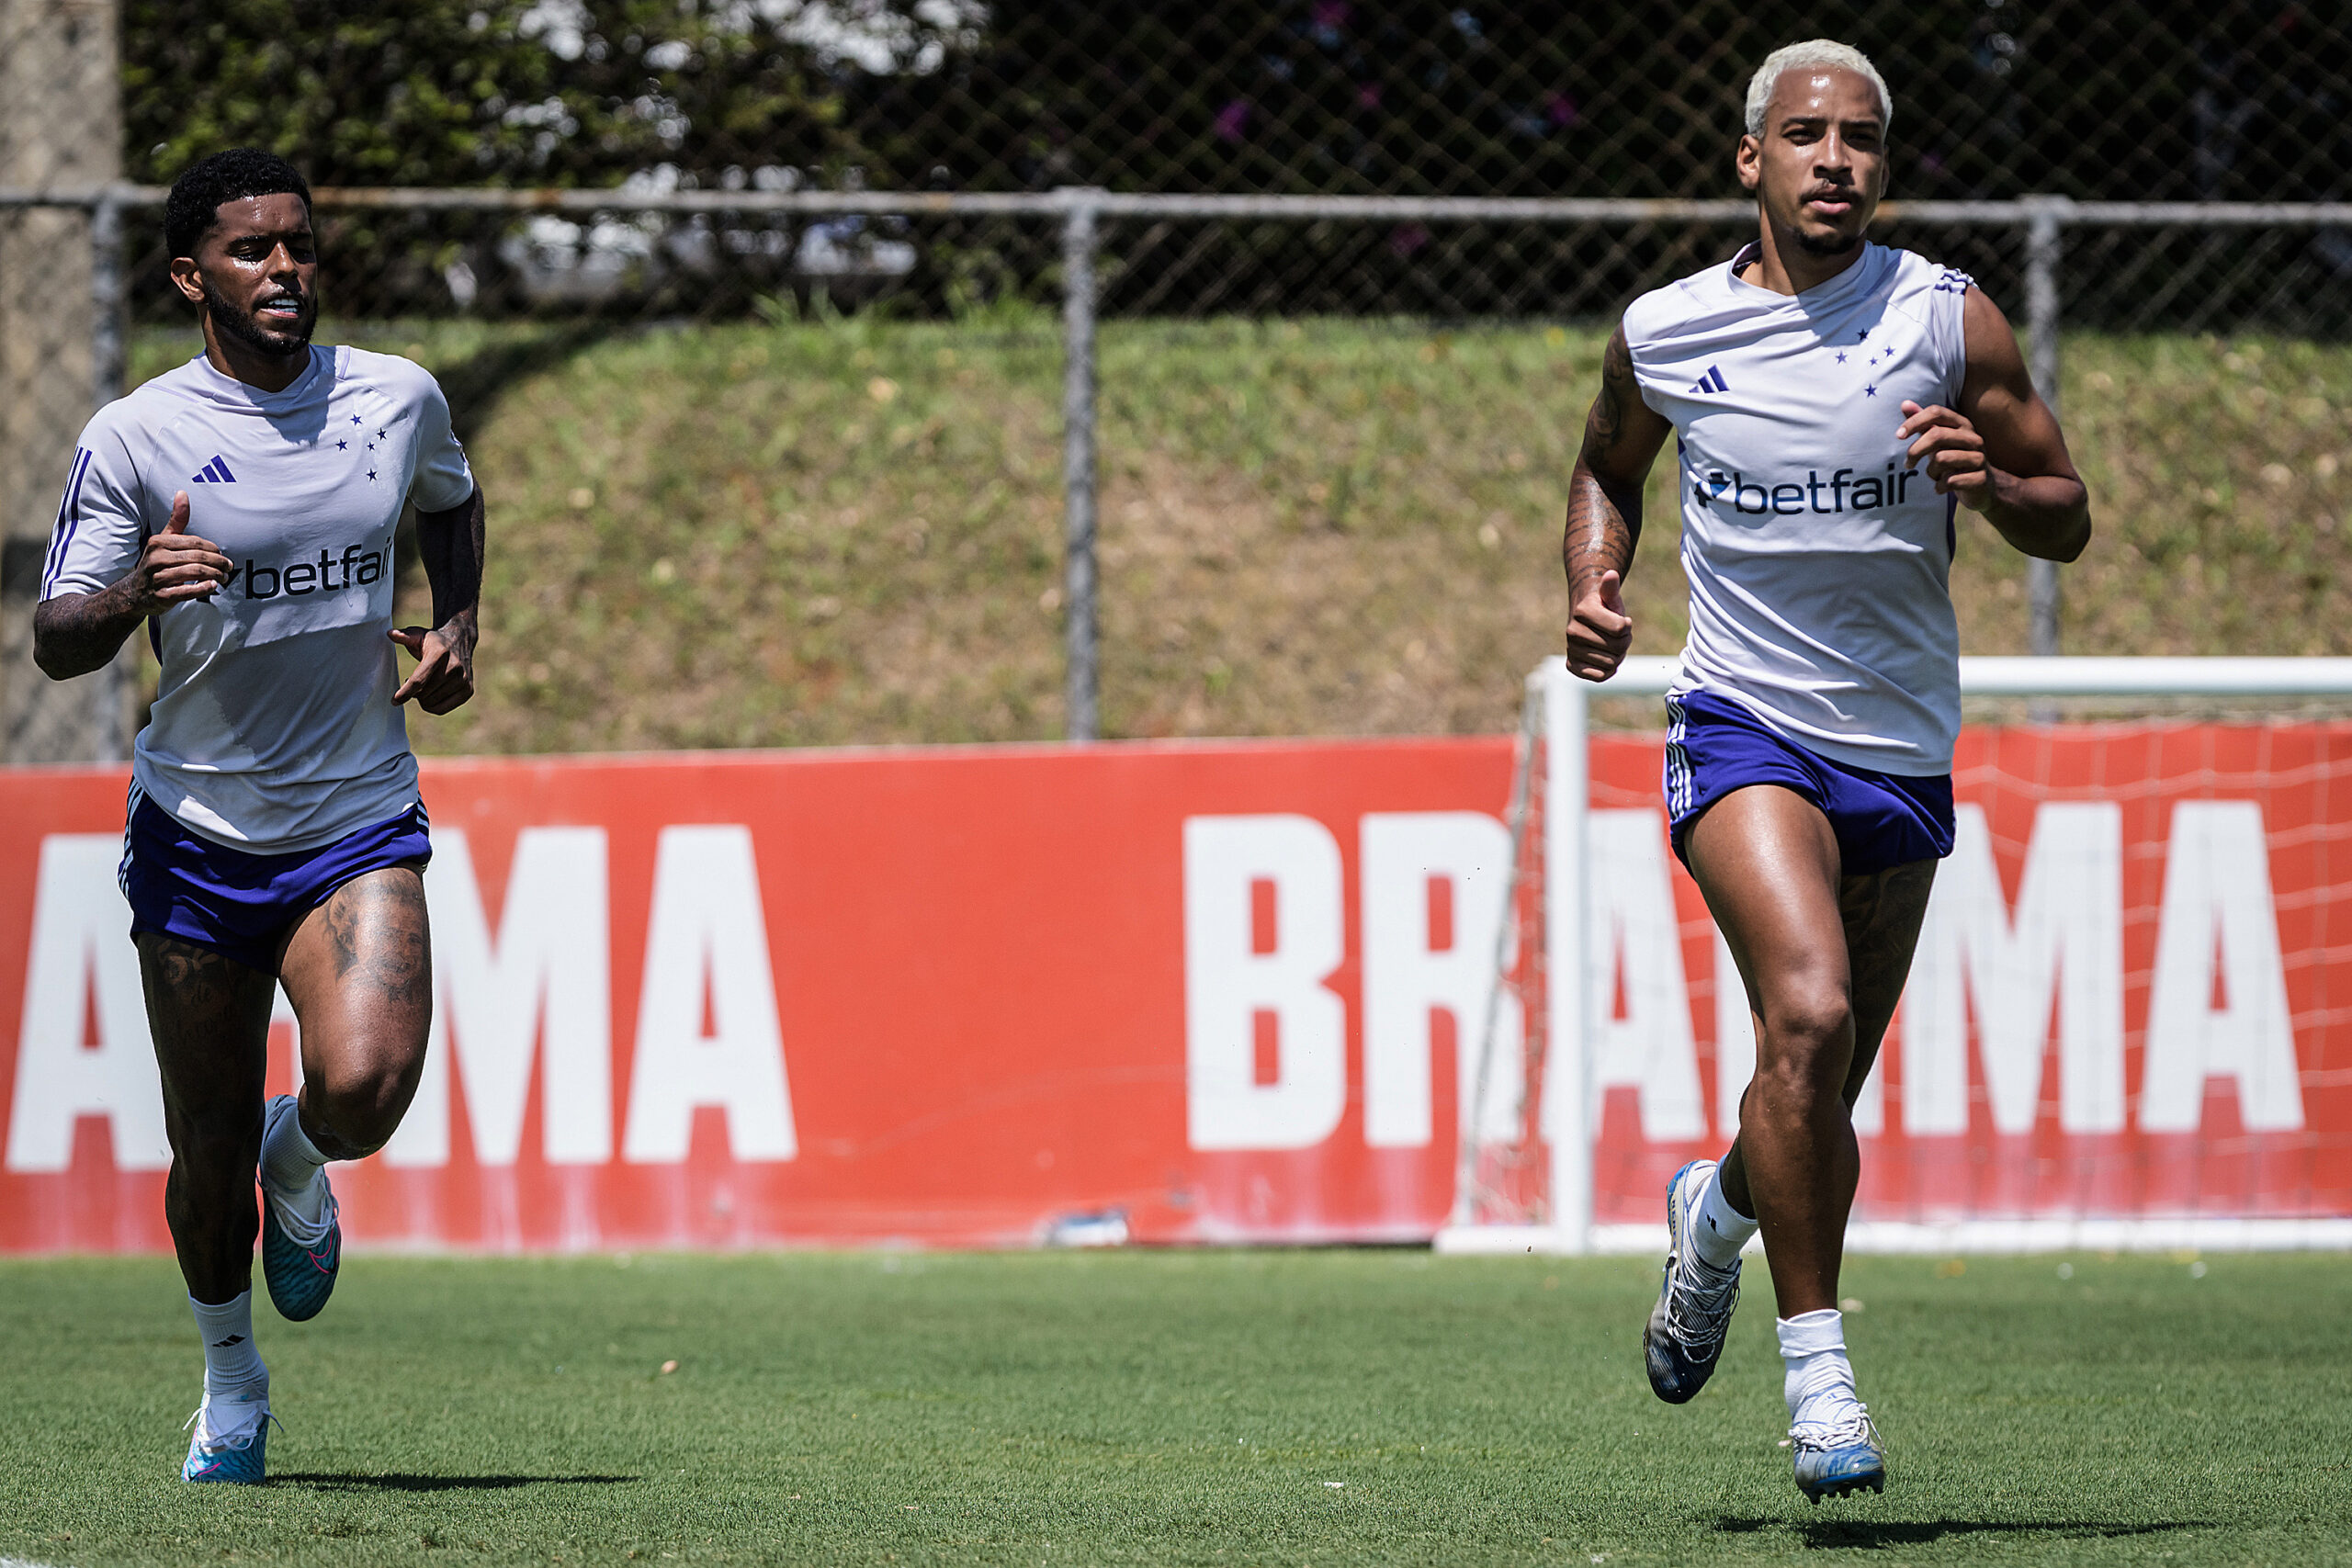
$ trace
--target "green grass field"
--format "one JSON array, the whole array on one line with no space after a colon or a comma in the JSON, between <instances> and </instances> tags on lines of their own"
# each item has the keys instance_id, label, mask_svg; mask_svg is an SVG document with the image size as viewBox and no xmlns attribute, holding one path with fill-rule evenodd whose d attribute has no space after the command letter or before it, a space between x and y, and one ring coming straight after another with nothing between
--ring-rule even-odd
<instances>
[{"instance_id":1,"label":"green grass field","mask_svg":"<svg viewBox=\"0 0 2352 1568\"><path fill-rule=\"evenodd\" d=\"M2008 1259L1859 1259L1849 1268L1849 1342L1893 1451L1888 1495L1809 1508L1791 1484L1768 1307L1749 1301L1713 1386L1681 1410L1657 1404L1639 1373L1637 1340L1655 1271L1641 1260L1443 1259L1413 1252L805 1255L497 1261L355 1258L328 1313L301 1327L262 1317L280 1416L267 1488L187 1488L175 1478L200 1371L194 1333L168 1261L71 1259L0 1265L0 1318L13 1329L0 1376L0 1555L45 1563L375 1562L1690 1562L1839 1554L1882 1562L2352 1562L2352 1263L2335 1256L2216 1257L2198 1279L2184 1261L2125 1257Z\"/></svg>"}]
</instances>

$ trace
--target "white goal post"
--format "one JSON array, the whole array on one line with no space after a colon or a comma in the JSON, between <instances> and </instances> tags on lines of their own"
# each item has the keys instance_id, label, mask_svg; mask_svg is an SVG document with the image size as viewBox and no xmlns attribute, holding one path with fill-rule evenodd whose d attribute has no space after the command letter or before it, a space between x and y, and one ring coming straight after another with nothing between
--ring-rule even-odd
<instances>
[{"instance_id":1,"label":"white goal post","mask_svg":"<svg viewBox=\"0 0 2352 1568\"><path fill-rule=\"evenodd\" d=\"M1478 1118L1464 1118L1454 1214L1434 1240L1438 1251L1454 1253L1645 1251L1663 1246L1664 1225L1595 1225L1595 1149L1600 1112L1591 1049L1601 1009L1588 936L1591 905L1589 703L1597 699L1663 696L1679 669L1677 658L1631 657L1605 685L1577 681L1555 656L1529 674L1510 811L1515 856L1505 927L1519 927L1531 875L1541 884L1541 943L1527 958L1543 971L1541 1007L1528 1010L1529 1043L1497 1038L1499 1008L1491 1006L1463 1073L1464 1104L1484 1106L1495 1073L1514 1069L1503 1054L1526 1049L1531 1058L1515 1066L1522 1084L1541 1074L1543 1105L1527 1107L1522 1123L1549 1153L1540 1200L1497 1216L1481 1169L1496 1152ZM2282 699L2352 696L2352 658L1962 658L1962 694L1978 698ZM1858 1224L1849 1242L1857 1250L2029 1250L2056 1247L2352 1247L2352 1220L2083 1219L1985 1220L1935 1226ZM1514 985L1508 942L1496 988Z\"/></svg>"}]
</instances>

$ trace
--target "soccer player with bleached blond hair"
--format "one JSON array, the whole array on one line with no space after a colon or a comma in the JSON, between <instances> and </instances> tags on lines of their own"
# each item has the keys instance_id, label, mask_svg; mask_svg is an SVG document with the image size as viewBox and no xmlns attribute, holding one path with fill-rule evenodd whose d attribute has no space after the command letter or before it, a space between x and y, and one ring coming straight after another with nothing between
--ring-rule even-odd
<instances>
[{"instance_id":1,"label":"soccer player with bleached blond hair","mask_svg":"<svg viewBox=\"0 0 2352 1568\"><path fill-rule=\"evenodd\" d=\"M2075 559L2091 536L2087 497L2052 411L2037 397L2007 318L1965 275L1864 238L1887 184L1891 96L1878 70L1851 46L1819 39L1775 51L1750 81L1736 169L1758 205L1758 236L1730 261L1638 299L1611 339L1572 480L1563 552L1572 603L1566 661L1580 678L1606 682L1630 649L1633 626L1620 594L1641 531L1643 483L1669 434L1677 438L1682 558L1690 591L1689 637L1669 697L1664 788L1672 840L1728 942L1756 1020L1758 1061L1730 1150L1678 1170L1667 1190L1670 1250L1644 1341L1649 1379L1662 1400L1689 1401L1714 1370L1737 1296L1742 1247L1760 1230L1775 1296L1796 1481L1810 1500L1884 1488L1885 1453L1855 1384L1838 1303L1844 1235L1860 1165L1850 1116L1905 979L1937 864L1952 846L1951 756L1960 719L1957 626L1948 588L1959 505L1977 511L2011 547L2038 558Z\"/></svg>"}]
</instances>

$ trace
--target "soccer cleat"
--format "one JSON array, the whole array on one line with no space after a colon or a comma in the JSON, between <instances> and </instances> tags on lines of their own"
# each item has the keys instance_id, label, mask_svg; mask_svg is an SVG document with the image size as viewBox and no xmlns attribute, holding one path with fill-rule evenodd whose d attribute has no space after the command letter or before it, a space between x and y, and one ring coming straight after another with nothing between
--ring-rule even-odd
<instances>
[{"instance_id":1,"label":"soccer cleat","mask_svg":"<svg viewBox=\"0 0 2352 1568\"><path fill-rule=\"evenodd\" d=\"M1704 1386L1720 1356L1738 1292L1740 1265L1736 1259L1728 1269L1718 1269L1702 1259L1688 1241L1697 1201L1716 1168L1714 1161L1700 1160L1685 1164L1668 1182L1667 1209L1670 1245L1658 1299L1647 1322L1644 1338L1646 1368L1651 1386L1659 1398L1674 1404L1688 1402Z\"/></svg>"},{"instance_id":2,"label":"soccer cleat","mask_svg":"<svg viewBox=\"0 0 2352 1568\"><path fill-rule=\"evenodd\" d=\"M1850 1417L1834 1424L1800 1423L1790 1429L1796 1483L1815 1506L1825 1496L1842 1497L1865 1490L1883 1495L1885 1480L1885 1457L1882 1441L1865 1409L1857 1404Z\"/></svg>"},{"instance_id":3,"label":"soccer cleat","mask_svg":"<svg viewBox=\"0 0 2352 1568\"><path fill-rule=\"evenodd\" d=\"M260 1179L263 1195L262 1247L263 1272L271 1301L282 1316L292 1321L305 1321L318 1314L332 1293L340 1266L339 1210L330 1187L326 1194L326 1228L314 1245L306 1246L297 1239L279 1212L282 1202L265 1172ZM280 1116L296 1114L296 1098L288 1095L273 1098L265 1115L273 1127ZM327 1176L322 1169L314 1179L325 1184Z\"/></svg>"},{"instance_id":4,"label":"soccer cleat","mask_svg":"<svg viewBox=\"0 0 2352 1568\"><path fill-rule=\"evenodd\" d=\"M238 1397L216 1401L209 1393L187 1424L196 1428L181 1471L184 1482L258 1484L265 1479L267 1427L273 1419L267 1402L267 1379L238 1391ZM209 1416L216 1412L223 1418L218 1429Z\"/></svg>"}]
</instances>

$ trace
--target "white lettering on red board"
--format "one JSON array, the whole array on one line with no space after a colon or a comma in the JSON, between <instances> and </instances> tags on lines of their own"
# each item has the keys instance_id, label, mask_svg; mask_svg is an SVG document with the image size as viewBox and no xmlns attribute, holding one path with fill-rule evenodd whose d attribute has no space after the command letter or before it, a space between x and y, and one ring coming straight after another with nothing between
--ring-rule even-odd
<instances>
[{"instance_id":1,"label":"white lettering on red board","mask_svg":"<svg viewBox=\"0 0 2352 1568\"><path fill-rule=\"evenodd\" d=\"M1911 1135L1959 1134L1969 1127L1971 1018L1993 1127L2010 1134L2033 1126L2054 1043L2059 1125L2068 1133L2109 1133L2123 1126L2121 820L2112 804L2051 802L2037 813L2013 911L2003 896L1984 813L1963 805L1955 852L1933 895L1899 1030L1905 1127ZM387 1159L409 1167L447 1163L452 1088L463 1091L479 1161L495 1167L517 1159L531 1080L542 1084L542 1156L554 1163L600 1164L613 1156L608 870L602 829L539 827L520 833L494 934L462 830L444 829L429 886L439 1003L425 1083ZM1188 1134L1196 1149L1305 1148L1335 1133L1347 1105L1346 1003L1326 982L1345 958L1345 892L1338 840L1313 818L1264 815L1188 818L1183 829ZM621 1155L636 1164L683 1160L699 1107L722 1110L735 1158L790 1160L798 1148L752 836L741 825L691 825L662 831ZM2137 1118L2147 1132L2195 1132L2214 1079L2229 1088L2249 1131L2299 1130L2305 1118L2261 809L2252 801L2183 801L2171 818ZM1452 1016L1459 1106L1490 1005L1498 1040L1520 1038L1515 998L1491 990L1509 839L1483 813L1373 813L1361 823L1366 1138L1377 1146L1424 1146L1433 1135L1435 1017ZM65 1170L79 1118L105 1118L119 1169L164 1169L169 1157L113 835L51 834L40 849L4 1162L14 1173ZM1645 1137L1688 1139L1706 1131L1663 827L1655 810L1592 814L1594 919L1605 964L1594 1081L1635 1088ZM1755 1051L1743 993L1716 942L1717 1133L1729 1134ZM1493 1056L1486 1112L1499 1128L1519 1097L1517 1051ZM1442 945L1432 922L1432 880L1444 885L1453 931ZM1878 1130L1876 1100L1867 1090L1857 1128Z\"/></svg>"},{"instance_id":2,"label":"white lettering on red board","mask_svg":"<svg viewBox=\"0 0 2352 1568\"><path fill-rule=\"evenodd\" d=\"M2175 806L2162 898L2139 1118L2145 1132L2190 1132L2199 1127L2208 1079L2220 1077L2234 1083L2242 1125L2250 1131L2290 1131L2303 1128L2304 1116L2262 815L2256 803L2240 801L2182 801ZM2222 1005L2214 1006L2217 977Z\"/></svg>"},{"instance_id":3,"label":"white lettering on red board","mask_svg":"<svg viewBox=\"0 0 2352 1568\"><path fill-rule=\"evenodd\" d=\"M2003 895L1986 817L1979 805L1958 806L1954 850L1937 873L1904 999L1901 1050L1905 1130L1917 1135L1963 1133L1969 1125L1968 1016L1973 1007L1986 1101L1994 1128L2006 1135L2028 1133L2037 1121L2055 999L2060 1126L2069 1134L2120 1131L2125 1122L2122 940L2122 823L2120 808L2110 802L2053 803L2039 807L2026 851L2014 919Z\"/></svg>"},{"instance_id":4,"label":"white lettering on red board","mask_svg":"<svg viewBox=\"0 0 2352 1568\"><path fill-rule=\"evenodd\" d=\"M1586 840L1591 860L1589 880L1595 963L1595 1092L1621 1086L1635 1089L1642 1134L1652 1142L1702 1138L1707 1132L1679 929L1669 871L1664 816L1657 809L1591 810Z\"/></svg>"},{"instance_id":5,"label":"white lettering on red board","mask_svg":"<svg viewBox=\"0 0 2352 1568\"><path fill-rule=\"evenodd\" d=\"M1461 1125L1469 1126L1482 1057L1485 1065L1483 1132L1497 1139L1510 1135L1524 1077L1523 1015L1517 994L1496 984L1504 924L1511 837L1499 819L1481 812L1367 813L1359 829L1363 1001L1365 1142L1374 1147L1423 1147L1432 1141L1435 1021L1441 1012L1450 1017L1455 1046L1456 1100ZM1441 897L1450 913L1450 932L1433 931L1433 909Z\"/></svg>"},{"instance_id":6,"label":"white lettering on red board","mask_svg":"<svg viewBox=\"0 0 2352 1568\"><path fill-rule=\"evenodd\" d=\"M788 1088L768 941L751 831L741 825L665 827L658 842L623 1157L631 1164L681 1162L687 1156L695 1111L707 1105L725 1111L731 1155L738 1161L787 1161L796 1157L798 1147Z\"/></svg>"},{"instance_id":7,"label":"white lettering on red board","mask_svg":"<svg viewBox=\"0 0 2352 1568\"><path fill-rule=\"evenodd\" d=\"M1188 1142L1196 1150L1304 1148L1322 1142L1337 1128L1346 1109L1345 1007L1324 982L1344 959L1340 852L1329 830L1312 818L1294 815L1192 817L1182 826ZM1272 1033L1272 1071L1262 1070L1258 1042L1262 1028Z\"/></svg>"},{"instance_id":8,"label":"white lettering on red board","mask_svg":"<svg viewBox=\"0 0 2352 1568\"><path fill-rule=\"evenodd\" d=\"M525 828L516 837L496 935L485 913L469 841L463 829L439 829L426 886L436 1000L423 1078L384 1158L392 1166L438 1168L449 1160L451 1064L462 1090L476 1162L485 1166L510 1166L517 1160L535 1060L542 1088L542 1154L548 1163L599 1164L610 1160L613 1143L607 840L601 827Z\"/></svg>"},{"instance_id":9,"label":"white lettering on red board","mask_svg":"<svg viewBox=\"0 0 2352 1568\"><path fill-rule=\"evenodd\" d=\"M116 1168L157 1171L169 1166L160 1081L146 1021L136 951L128 937L131 913L115 877L123 849L119 834L54 834L42 839L38 864L5 1165L12 1172L62 1172L70 1166L75 1122L85 1114L107 1120Z\"/></svg>"}]
</instances>

